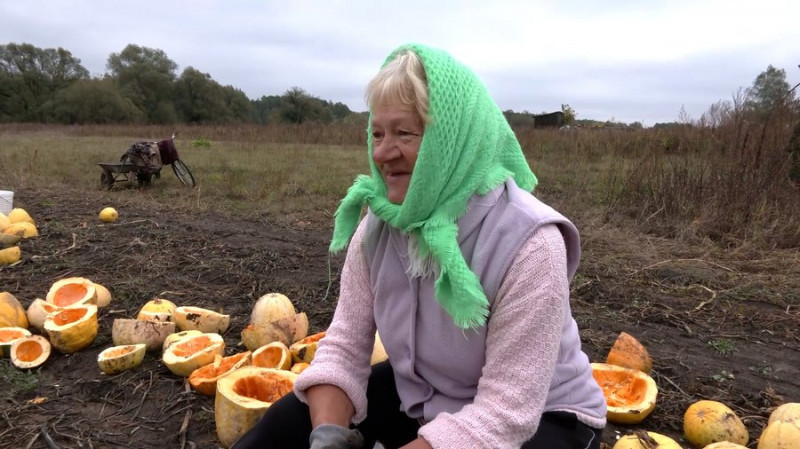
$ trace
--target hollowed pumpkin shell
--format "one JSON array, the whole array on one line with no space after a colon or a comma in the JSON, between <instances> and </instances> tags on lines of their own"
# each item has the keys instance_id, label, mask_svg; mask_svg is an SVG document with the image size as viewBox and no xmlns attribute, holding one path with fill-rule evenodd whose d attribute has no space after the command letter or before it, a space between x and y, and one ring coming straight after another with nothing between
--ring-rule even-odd
<instances>
[{"instance_id":1,"label":"hollowed pumpkin shell","mask_svg":"<svg viewBox=\"0 0 800 449\"><path fill-rule=\"evenodd\" d=\"M108 348L98 354L97 361L99 368L105 373L110 375L117 374L130 369L140 366L144 358L146 351L146 344L134 344L132 345L121 345Z\"/></svg>"},{"instance_id":2,"label":"hollowed pumpkin shell","mask_svg":"<svg viewBox=\"0 0 800 449\"><path fill-rule=\"evenodd\" d=\"M36 298L29 306L26 314L29 325L39 330L43 330L46 316L50 313L57 311L64 309L63 308L47 302L40 298Z\"/></svg>"},{"instance_id":3,"label":"hollowed pumpkin shell","mask_svg":"<svg viewBox=\"0 0 800 449\"><path fill-rule=\"evenodd\" d=\"M10 358L13 365L21 369L31 369L39 367L48 359L51 352L51 345L49 341L43 337L38 335L32 335L15 340L10 349Z\"/></svg>"},{"instance_id":4,"label":"hollowed pumpkin shell","mask_svg":"<svg viewBox=\"0 0 800 449\"><path fill-rule=\"evenodd\" d=\"M11 347L16 340L26 337L31 336L31 332L24 328L18 327L2 327L0 330L0 358L4 358L9 356Z\"/></svg>"},{"instance_id":5,"label":"hollowed pumpkin shell","mask_svg":"<svg viewBox=\"0 0 800 449\"><path fill-rule=\"evenodd\" d=\"M286 318L296 315L296 310L290 299L281 293L267 293L259 298L256 302L251 313L251 318L250 322L257 326L264 325ZM283 342L288 345L292 343Z\"/></svg>"},{"instance_id":6,"label":"hollowed pumpkin shell","mask_svg":"<svg viewBox=\"0 0 800 449\"><path fill-rule=\"evenodd\" d=\"M221 334L225 332L229 326L230 322L230 316L207 309L190 306L182 306L176 308L173 314L173 319L180 330L199 330L205 333L216 333Z\"/></svg>"},{"instance_id":7,"label":"hollowed pumpkin shell","mask_svg":"<svg viewBox=\"0 0 800 449\"><path fill-rule=\"evenodd\" d=\"M289 371L249 366L238 369L218 380L215 401L215 416L217 437L223 446L229 447L258 421L270 405L292 390L297 375Z\"/></svg>"},{"instance_id":8,"label":"hollowed pumpkin shell","mask_svg":"<svg viewBox=\"0 0 800 449\"><path fill-rule=\"evenodd\" d=\"M623 436L615 443L612 449L682 449L682 447L674 440L664 435L654 432L641 432L641 435L633 434ZM651 440L646 443L641 440L648 438ZM655 446L653 445L653 441L655 442Z\"/></svg>"},{"instance_id":9,"label":"hollowed pumpkin shell","mask_svg":"<svg viewBox=\"0 0 800 449\"><path fill-rule=\"evenodd\" d=\"M189 384L199 393L208 396L214 396L216 392L218 380L237 369L250 364L251 358L251 352L247 351L226 357L219 355L216 356L214 362L194 370L189 377Z\"/></svg>"},{"instance_id":10,"label":"hollowed pumpkin shell","mask_svg":"<svg viewBox=\"0 0 800 449\"><path fill-rule=\"evenodd\" d=\"M757 449L795 449L800 448L800 420L786 421L780 421L776 420L768 424L759 437Z\"/></svg>"},{"instance_id":11,"label":"hollowed pumpkin shell","mask_svg":"<svg viewBox=\"0 0 800 449\"><path fill-rule=\"evenodd\" d=\"M252 365L258 367L271 368L285 370L289 370L292 365L292 355L288 347L283 342L275 341L259 348L252 353Z\"/></svg>"},{"instance_id":12,"label":"hollowed pumpkin shell","mask_svg":"<svg viewBox=\"0 0 800 449\"><path fill-rule=\"evenodd\" d=\"M189 377L193 371L214 361L216 355L221 355L224 353L225 345L223 338L218 334L212 333L204 333L200 335L187 337L168 347L162 356L162 361L173 374L184 377Z\"/></svg>"},{"instance_id":13,"label":"hollowed pumpkin shell","mask_svg":"<svg viewBox=\"0 0 800 449\"><path fill-rule=\"evenodd\" d=\"M748 431L738 416L727 406L721 402L708 400L700 400L690 405L684 415L684 434L687 441L694 446L700 448L715 442L727 441L743 445L747 445L749 438Z\"/></svg>"},{"instance_id":14,"label":"hollowed pumpkin shell","mask_svg":"<svg viewBox=\"0 0 800 449\"><path fill-rule=\"evenodd\" d=\"M4 291L0 293L0 327L15 327L28 328L29 325L25 310L17 299L11 294L11 293Z\"/></svg>"},{"instance_id":15,"label":"hollowed pumpkin shell","mask_svg":"<svg viewBox=\"0 0 800 449\"><path fill-rule=\"evenodd\" d=\"M272 322L250 323L242 332L242 341L248 349L252 351L271 342L278 341L288 346L306 337L308 333L308 329L309 325L306 313L299 313L282 318Z\"/></svg>"},{"instance_id":16,"label":"hollowed pumpkin shell","mask_svg":"<svg viewBox=\"0 0 800 449\"><path fill-rule=\"evenodd\" d=\"M45 320L44 329L52 346L62 353L74 353L90 345L96 337L98 330L97 307L93 304L68 307L48 314Z\"/></svg>"},{"instance_id":17,"label":"hollowed pumpkin shell","mask_svg":"<svg viewBox=\"0 0 800 449\"><path fill-rule=\"evenodd\" d=\"M46 297L46 301L61 307L84 304L96 304L97 300L97 290L94 283L86 278L78 277L73 277L56 281L49 290Z\"/></svg>"},{"instance_id":18,"label":"hollowed pumpkin shell","mask_svg":"<svg viewBox=\"0 0 800 449\"><path fill-rule=\"evenodd\" d=\"M164 341L162 348L162 352L165 351L172 345L187 337L199 335L204 334L198 330L189 330L187 331L182 331L168 335Z\"/></svg>"},{"instance_id":19,"label":"hollowed pumpkin shell","mask_svg":"<svg viewBox=\"0 0 800 449\"><path fill-rule=\"evenodd\" d=\"M291 351L294 363L301 362L311 363L314 357L320 340L326 335L326 331L323 331L307 337L296 342L290 346L290 351Z\"/></svg>"},{"instance_id":20,"label":"hollowed pumpkin shell","mask_svg":"<svg viewBox=\"0 0 800 449\"><path fill-rule=\"evenodd\" d=\"M145 344L148 351L156 351L161 349L166 338L175 332L175 323L170 322L148 321L118 318L113 321L112 328L112 340L115 345L119 346L126 345Z\"/></svg>"},{"instance_id":21,"label":"hollowed pumpkin shell","mask_svg":"<svg viewBox=\"0 0 800 449\"><path fill-rule=\"evenodd\" d=\"M645 419L655 407L658 390L654 380L648 375L641 371L603 363L592 363L593 376L602 389L607 403L607 420L612 423L623 424L636 424Z\"/></svg>"},{"instance_id":22,"label":"hollowed pumpkin shell","mask_svg":"<svg viewBox=\"0 0 800 449\"><path fill-rule=\"evenodd\" d=\"M649 375L652 369L652 359L649 353L646 349L636 338L625 332L621 332L607 355L606 363L609 364L639 370Z\"/></svg>"},{"instance_id":23,"label":"hollowed pumpkin shell","mask_svg":"<svg viewBox=\"0 0 800 449\"><path fill-rule=\"evenodd\" d=\"M173 321L173 316L174 312L177 307L174 303L168 300L159 298L155 298L144 305L137 315L137 319L141 320L156 321Z\"/></svg>"}]
</instances>

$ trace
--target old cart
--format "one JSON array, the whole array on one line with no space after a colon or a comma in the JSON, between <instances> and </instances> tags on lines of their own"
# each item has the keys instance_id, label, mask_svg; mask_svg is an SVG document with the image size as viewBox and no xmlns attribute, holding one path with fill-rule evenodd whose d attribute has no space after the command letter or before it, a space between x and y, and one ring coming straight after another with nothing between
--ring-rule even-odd
<instances>
[{"instance_id":1,"label":"old cart","mask_svg":"<svg viewBox=\"0 0 800 449\"><path fill-rule=\"evenodd\" d=\"M118 162L99 162L98 165L102 170L100 178L100 187L106 189L112 189L117 182L137 183L140 188L149 185L153 177L159 179L161 170L164 165L170 165L177 178L186 186L195 187L195 180L187 165L180 159L175 145L174 137L156 142L146 141L136 142L127 149Z\"/></svg>"}]
</instances>

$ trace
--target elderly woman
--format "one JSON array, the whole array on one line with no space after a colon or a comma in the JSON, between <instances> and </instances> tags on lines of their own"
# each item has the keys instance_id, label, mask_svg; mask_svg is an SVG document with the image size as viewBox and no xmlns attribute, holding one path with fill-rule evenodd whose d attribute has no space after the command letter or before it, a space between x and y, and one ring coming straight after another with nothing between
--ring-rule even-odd
<instances>
[{"instance_id":1,"label":"elderly woman","mask_svg":"<svg viewBox=\"0 0 800 449\"><path fill-rule=\"evenodd\" d=\"M591 372L569 304L569 284L579 264L579 232L569 220L530 194L537 182L507 121L476 75L443 51L420 45L405 45L393 51L366 90L370 111L368 151L372 176L359 176L337 210L331 250L348 249L341 275L340 296L333 319L310 367L300 375L292 392L273 405L258 424L235 444L234 448L372 448L376 441L388 448L599 448L606 412L605 399ZM371 368L369 362L376 329L390 359ZM369 206L362 220L363 205Z\"/></svg>"}]
</instances>

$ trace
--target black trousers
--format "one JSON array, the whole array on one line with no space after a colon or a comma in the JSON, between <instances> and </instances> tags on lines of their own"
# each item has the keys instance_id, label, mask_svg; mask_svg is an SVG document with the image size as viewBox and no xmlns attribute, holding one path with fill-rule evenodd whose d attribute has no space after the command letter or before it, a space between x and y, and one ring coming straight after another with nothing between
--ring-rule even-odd
<instances>
[{"instance_id":1,"label":"black trousers","mask_svg":"<svg viewBox=\"0 0 800 449\"><path fill-rule=\"evenodd\" d=\"M378 441L387 449L399 448L415 439L420 425L418 421L407 416L400 410L400 400L397 394L392 367L387 361L374 366L368 384L367 392L368 406L366 419L356 426L365 438L364 449L371 449ZM309 445L309 435L312 429L308 407L297 398L294 394L290 393L272 405L257 424L235 442L231 449L258 449L266 447L273 449L307 449ZM603 430L592 428L580 422L574 414L566 412L547 412L542 415L540 424L533 438L524 444L521 449L599 449Z\"/></svg>"}]
</instances>

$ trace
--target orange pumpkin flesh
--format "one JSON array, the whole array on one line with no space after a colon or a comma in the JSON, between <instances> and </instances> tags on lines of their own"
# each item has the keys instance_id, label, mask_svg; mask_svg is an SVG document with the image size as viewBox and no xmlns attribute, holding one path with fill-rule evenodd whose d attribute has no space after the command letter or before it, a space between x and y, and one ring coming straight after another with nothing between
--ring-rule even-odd
<instances>
[{"instance_id":1,"label":"orange pumpkin flesh","mask_svg":"<svg viewBox=\"0 0 800 449\"><path fill-rule=\"evenodd\" d=\"M30 362L36 359L42 355L44 351L41 345L34 341L25 341L20 343L17 347L16 355L18 359L24 362Z\"/></svg>"},{"instance_id":2,"label":"orange pumpkin flesh","mask_svg":"<svg viewBox=\"0 0 800 449\"><path fill-rule=\"evenodd\" d=\"M189 378L190 385L199 393L208 396L214 396L216 392L216 386L219 379L235 369L248 364L251 353L248 351L225 357L221 357L218 364L212 363L199 368L192 372Z\"/></svg>"},{"instance_id":3,"label":"orange pumpkin flesh","mask_svg":"<svg viewBox=\"0 0 800 449\"><path fill-rule=\"evenodd\" d=\"M88 290L85 285L76 283L69 283L56 291L53 297L53 303L60 307L66 307L84 298L88 292Z\"/></svg>"},{"instance_id":4,"label":"orange pumpkin flesh","mask_svg":"<svg viewBox=\"0 0 800 449\"><path fill-rule=\"evenodd\" d=\"M608 364L592 363L593 376L603 391L607 404L607 418L609 422L621 424L636 424L645 419L655 407L657 394L658 391L654 380L646 374L640 371Z\"/></svg>"}]
</instances>

